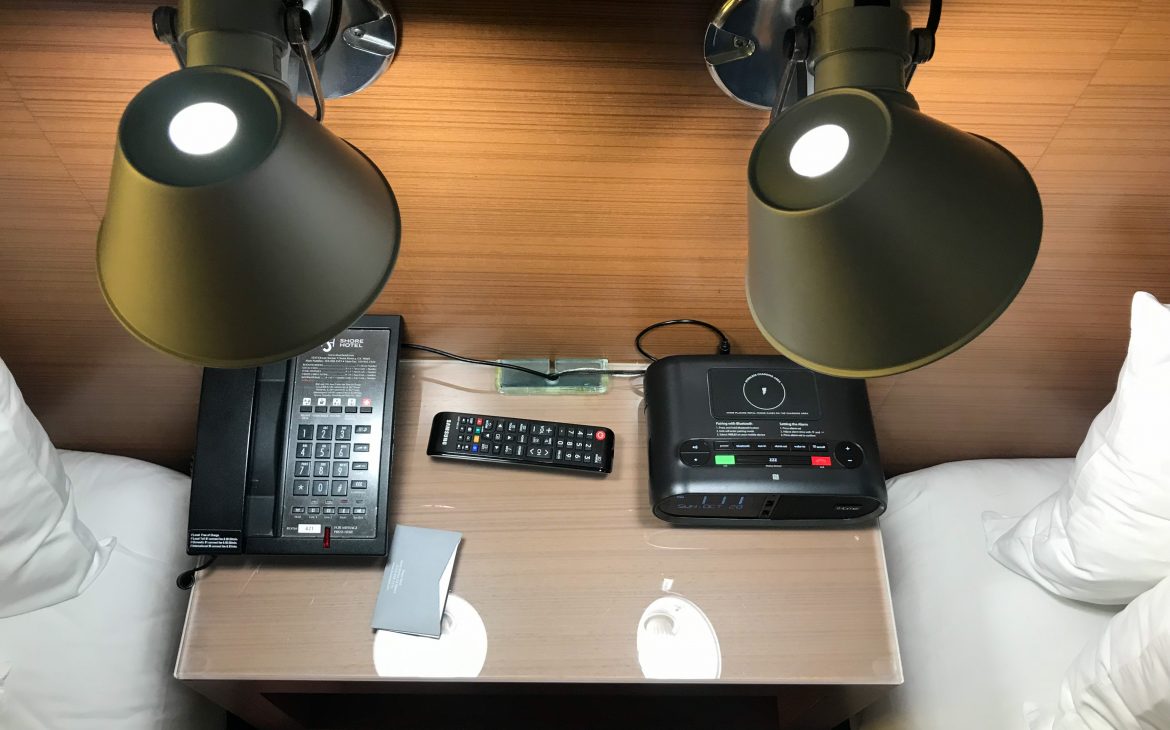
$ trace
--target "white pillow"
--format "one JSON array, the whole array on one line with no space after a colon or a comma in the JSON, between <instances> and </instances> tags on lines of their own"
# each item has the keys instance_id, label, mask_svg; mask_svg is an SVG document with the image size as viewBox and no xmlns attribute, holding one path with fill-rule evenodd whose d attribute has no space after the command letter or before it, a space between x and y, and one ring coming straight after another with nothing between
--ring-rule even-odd
<instances>
[{"instance_id":1,"label":"white pillow","mask_svg":"<svg viewBox=\"0 0 1170 730\"><path fill-rule=\"evenodd\" d=\"M991 555L1008 568L1027 577L1057 595L1102 604L1126 604L1170 574L1170 308L1164 307L1151 295L1139 292L1133 299L1129 350L1113 400L1095 419L1077 455L1075 467L1067 483L1021 519L984 516Z\"/></svg>"},{"instance_id":2,"label":"white pillow","mask_svg":"<svg viewBox=\"0 0 1170 730\"><path fill-rule=\"evenodd\" d=\"M1170 727L1170 577L1140 596L1118 615L1112 618L1099 639L1086 647L1071 667L1061 686L1059 706L1054 723L1036 714L1032 729L1051 728L1055 730L1164 730Z\"/></svg>"},{"instance_id":3,"label":"white pillow","mask_svg":"<svg viewBox=\"0 0 1170 730\"><path fill-rule=\"evenodd\" d=\"M41 426L26 405L8 369L0 360L0 618L12 616L55 604L77 596L99 574L113 544L99 544L90 531L77 519L70 484L57 453Z\"/></svg>"}]
</instances>

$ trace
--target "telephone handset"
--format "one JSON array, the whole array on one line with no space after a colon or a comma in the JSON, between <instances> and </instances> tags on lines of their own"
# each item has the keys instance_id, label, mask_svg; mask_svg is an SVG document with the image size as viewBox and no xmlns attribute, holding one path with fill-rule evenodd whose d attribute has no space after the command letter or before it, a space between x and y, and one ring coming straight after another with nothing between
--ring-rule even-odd
<instances>
[{"instance_id":1,"label":"telephone handset","mask_svg":"<svg viewBox=\"0 0 1170 730\"><path fill-rule=\"evenodd\" d=\"M388 547L389 482L392 456L395 385L403 319L396 315L366 315L333 340L292 359L256 368L226 370L207 368L204 372L200 401L186 552L190 554L320 554L385 555Z\"/></svg>"}]
</instances>

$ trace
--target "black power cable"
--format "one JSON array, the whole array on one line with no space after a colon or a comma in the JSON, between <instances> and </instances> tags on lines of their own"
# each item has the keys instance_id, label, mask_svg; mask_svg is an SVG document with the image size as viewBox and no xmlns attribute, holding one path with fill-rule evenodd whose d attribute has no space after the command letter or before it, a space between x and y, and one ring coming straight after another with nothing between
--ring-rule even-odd
<instances>
[{"instance_id":1,"label":"black power cable","mask_svg":"<svg viewBox=\"0 0 1170 730\"><path fill-rule=\"evenodd\" d=\"M656 323L645 328L635 337L635 346L639 353L652 362L659 359L647 352L642 346L642 339L651 332L657 329L669 326L682 325L692 325L702 327L714 333L719 337L718 354L726 355L731 353L731 346L728 338L720 329L704 321L692 319L674 319Z\"/></svg>"},{"instance_id":2,"label":"black power cable","mask_svg":"<svg viewBox=\"0 0 1170 730\"><path fill-rule=\"evenodd\" d=\"M620 370L593 368L576 368L560 371L544 372L516 364L467 357L429 346L411 343L403 343L403 348L425 352L461 362L472 364L508 369L528 374L554 383L564 375L579 374L610 375L625 377L636 377L644 374L645 370ZM718 354L730 354L731 346L727 337L720 329L704 321L691 319L674 319L656 323L642 330L635 338L635 346L639 353L652 362L657 361L656 357L650 354L642 347L641 342L645 335L658 328L677 325L694 325L706 328L719 336L720 340L718 348Z\"/></svg>"},{"instance_id":3,"label":"black power cable","mask_svg":"<svg viewBox=\"0 0 1170 730\"><path fill-rule=\"evenodd\" d=\"M177 587L183 590L188 590L192 588L194 584L197 572L207 569L214 563L218 556L216 555L211 555L206 562L180 574L176 580Z\"/></svg>"}]
</instances>

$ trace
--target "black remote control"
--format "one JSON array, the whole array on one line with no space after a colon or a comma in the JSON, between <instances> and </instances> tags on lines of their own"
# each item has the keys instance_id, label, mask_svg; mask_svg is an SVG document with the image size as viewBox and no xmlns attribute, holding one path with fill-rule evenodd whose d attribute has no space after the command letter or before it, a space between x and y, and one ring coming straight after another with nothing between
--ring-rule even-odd
<instances>
[{"instance_id":1,"label":"black remote control","mask_svg":"<svg viewBox=\"0 0 1170 730\"><path fill-rule=\"evenodd\" d=\"M603 427L465 413L441 412L434 416L427 452L430 456L496 463L527 465L607 474L612 470L614 447L614 431Z\"/></svg>"}]
</instances>

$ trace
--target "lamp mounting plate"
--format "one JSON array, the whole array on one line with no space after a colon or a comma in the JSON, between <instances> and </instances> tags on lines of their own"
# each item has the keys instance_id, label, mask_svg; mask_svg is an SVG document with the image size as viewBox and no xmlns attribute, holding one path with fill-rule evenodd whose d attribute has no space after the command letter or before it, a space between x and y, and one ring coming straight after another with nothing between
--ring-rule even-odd
<instances>
[{"instance_id":1,"label":"lamp mounting plate","mask_svg":"<svg viewBox=\"0 0 1170 730\"><path fill-rule=\"evenodd\" d=\"M329 37L327 49L316 57L316 64L325 98L330 99L351 95L367 87L382 75L394 59L399 42L399 25L388 2L384 0L304 0L303 5L312 18L309 47L316 50ZM312 91L308 81L298 67L297 77L289 87L298 89L299 96L312 97Z\"/></svg>"},{"instance_id":2,"label":"lamp mounting plate","mask_svg":"<svg viewBox=\"0 0 1170 730\"><path fill-rule=\"evenodd\" d=\"M783 45L785 33L796 25L796 12L810 0L725 0L716 12L707 29L704 41L704 55L709 72L718 86L732 98L748 106L763 110L773 110L787 58ZM793 83L788 104L797 100L798 85Z\"/></svg>"}]
</instances>

